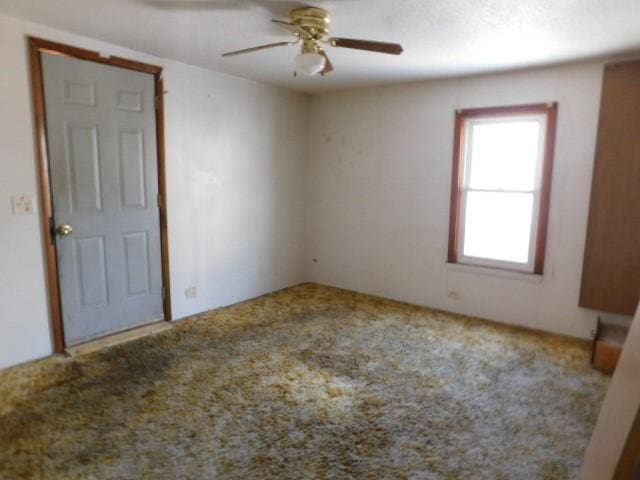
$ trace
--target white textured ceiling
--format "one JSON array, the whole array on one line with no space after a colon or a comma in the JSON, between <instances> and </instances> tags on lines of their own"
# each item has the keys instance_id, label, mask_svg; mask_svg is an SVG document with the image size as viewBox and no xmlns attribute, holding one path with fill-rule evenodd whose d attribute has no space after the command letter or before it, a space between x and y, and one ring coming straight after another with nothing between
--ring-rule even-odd
<instances>
[{"instance_id":1,"label":"white textured ceiling","mask_svg":"<svg viewBox=\"0 0 640 480\"><path fill-rule=\"evenodd\" d=\"M291 7L305 5L301 2L280 0L0 0L0 12L92 37L152 54L255 80L308 92L520 68L640 50L640 0L315 0L310 4L328 9L332 14L331 35L395 42L404 45L405 51L400 57L329 47L328 51L336 70L328 76L312 78L292 77L292 64L298 47L285 47L224 59L219 56L222 52L289 39L288 34L269 22L270 17L283 18Z\"/></svg>"}]
</instances>

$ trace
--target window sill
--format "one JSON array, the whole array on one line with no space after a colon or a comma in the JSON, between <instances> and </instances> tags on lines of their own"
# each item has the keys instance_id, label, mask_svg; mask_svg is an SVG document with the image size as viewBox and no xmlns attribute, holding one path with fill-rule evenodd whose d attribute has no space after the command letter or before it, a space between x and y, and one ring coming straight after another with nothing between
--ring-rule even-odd
<instances>
[{"instance_id":1,"label":"window sill","mask_svg":"<svg viewBox=\"0 0 640 480\"><path fill-rule=\"evenodd\" d=\"M543 275L525 272L520 272L512 270L481 266L477 265L446 262L446 269L457 272L470 273L480 275L511 279L521 281L532 283L542 283Z\"/></svg>"}]
</instances>

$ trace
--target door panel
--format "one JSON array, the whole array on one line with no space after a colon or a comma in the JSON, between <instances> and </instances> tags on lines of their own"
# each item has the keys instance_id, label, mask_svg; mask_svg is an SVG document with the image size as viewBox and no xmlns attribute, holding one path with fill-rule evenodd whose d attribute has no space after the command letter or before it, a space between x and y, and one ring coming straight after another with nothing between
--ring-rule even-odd
<instances>
[{"instance_id":1,"label":"door panel","mask_svg":"<svg viewBox=\"0 0 640 480\"><path fill-rule=\"evenodd\" d=\"M145 208L146 204L145 181L144 156L143 146L144 142L143 131L120 131L119 136L120 178L121 182L122 202L122 208Z\"/></svg>"},{"instance_id":2,"label":"door panel","mask_svg":"<svg viewBox=\"0 0 640 480\"><path fill-rule=\"evenodd\" d=\"M75 105L91 106L92 107L96 106L96 100L95 83L84 83L69 81L65 81L64 87L65 89L65 96L64 100L66 104Z\"/></svg>"},{"instance_id":3,"label":"door panel","mask_svg":"<svg viewBox=\"0 0 640 480\"><path fill-rule=\"evenodd\" d=\"M77 275L76 279L78 290L77 294L80 305L86 307L100 305L106 305L109 303L107 283L107 275L104 242L104 237L98 235L98 237L69 240L75 244L75 263Z\"/></svg>"},{"instance_id":4,"label":"door panel","mask_svg":"<svg viewBox=\"0 0 640 480\"><path fill-rule=\"evenodd\" d=\"M66 131L67 139L66 146L67 154L65 159L70 178L70 191L72 198L71 208L78 210L84 209L97 212L101 210L100 172L99 171L97 125L67 125Z\"/></svg>"},{"instance_id":5,"label":"door panel","mask_svg":"<svg viewBox=\"0 0 640 480\"><path fill-rule=\"evenodd\" d=\"M150 275L148 256L148 237L146 231L124 234L123 238L126 263L125 261L127 276L127 296L131 297L137 295L148 294L150 283L149 279Z\"/></svg>"},{"instance_id":6,"label":"door panel","mask_svg":"<svg viewBox=\"0 0 640 480\"><path fill-rule=\"evenodd\" d=\"M58 55L43 53L42 58L53 208L56 226L69 224L73 230L68 236L56 235L56 245L65 342L71 345L107 334L163 319L162 280L158 194L158 180L153 75Z\"/></svg>"}]
</instances>

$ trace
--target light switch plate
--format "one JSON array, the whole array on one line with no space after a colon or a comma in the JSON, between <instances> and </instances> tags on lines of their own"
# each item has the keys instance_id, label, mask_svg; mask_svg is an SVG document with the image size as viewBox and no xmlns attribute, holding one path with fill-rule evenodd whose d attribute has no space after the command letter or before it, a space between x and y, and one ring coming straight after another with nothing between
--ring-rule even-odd
<instances>
[{"instance_id":1,"label":"light switch plate","mask_svg":"<svg viewBox=\"0 0 640 480\"><path fill-rule=\"evenodd\" d=\"M12 209L14 215L28 215L33 213L33 199L32 195L26 194L21 194L12 196Z\"/></svg>"}]
</instances>

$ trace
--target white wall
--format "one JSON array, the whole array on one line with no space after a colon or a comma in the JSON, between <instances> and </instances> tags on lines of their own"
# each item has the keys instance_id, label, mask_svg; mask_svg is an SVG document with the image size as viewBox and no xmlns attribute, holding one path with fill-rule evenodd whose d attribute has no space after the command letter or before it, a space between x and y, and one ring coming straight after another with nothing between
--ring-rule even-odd
<instances>
[{"instance_id":1,"label":"white wall","mask_svg":"<svg viewBox=\"0 0 640 480\"><path fill-rule=\"evenodd\" d=\"M305 279L305 171L304 116L308 108L308 97L279 89L158 58L0 15L0 54L4 63L0 72L0 368L50 354L52 350L38 199L33 200L38 210L32 215L16 216L11 213L11 195L25 193L37 197L37 181L28 62L25 35L31 35L165 66L166 138L168 182L168 214L173 312L176 318L235 302L298 283ZM188 300L183 293L191 284L197 288L197 299Z\"/></svg>"},{"instance_id":2,"label":"white wall","mask_svg":"<svg viewBox=\"0 0 640 480\"><path fill-rule=\"evenodd\" d=\"M594 62L529 71L324 94L312 98L311 164L309 168L309 258L309 276L312 281L519 325L581 337L588 337L595 321L595 313L577 308L597 124L603 62ZM454 118L454 109L554 101L560 102L545 272L542 279L523 274L497 274L472 268L448 267L445 262L447 249ZM449 297L450 291L460 296L457 300Z\"/></svg>"},{"instance_id":3,"label":"white wall","mask_svg":"<svg viewBox=\"0 0 640 480\"><path fill-rule=\"evenodd\" d=\"M302 95L172 62L165 72L167 145L169 234L174 317L179 318L216 307L233 303L305 281L304 259L306 255L305 180L305 119L309 99ZM190 284L197 287L198 298L187 301L184 291Z\"/></svg>"},{"instance_id":4,"label":"white wall","mask_svg":"<svg viewBox=\"0 0 640 480\"><path fill-rule=\"evenodd\" d=\"M308 280L516 324L587 338L596 314L577 307L601 82L602 62L585 63L533 71L323 94L312 98L122 48L0 15L0 52L4 60L0 75L0 368L52 353L39 213L20 217L11 214L10 195L25 193L38 195L31 100L25 35L32 35L165 66L170 261L174 318L179 318ZM445 265L447 238L454 109L510 104L559 100L560 108L547 258L544 279L457 269ZM187 299L184 292L191 284L197 288L197 299ZM458 301L448 297L450 291L459 294Z\"/></svg>"}]
</instances>

